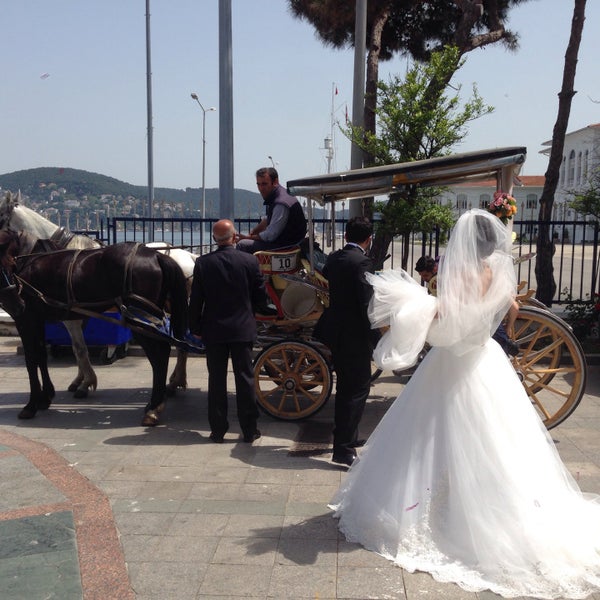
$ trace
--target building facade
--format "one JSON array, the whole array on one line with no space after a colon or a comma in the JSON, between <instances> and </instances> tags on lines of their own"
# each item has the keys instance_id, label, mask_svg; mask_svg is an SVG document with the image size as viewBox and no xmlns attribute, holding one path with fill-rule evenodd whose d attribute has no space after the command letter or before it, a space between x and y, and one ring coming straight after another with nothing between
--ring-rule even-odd
<instances>
[{"instance_id":1,"label":"building facade","mask_svg":"<svg viewBox=\"0 0 600 600\"><path fill-rule=\"evenodd\" d=\"M600 124L594 124L566 134L558 184L553 203L553 221L568 221L583 220L582 216L575 213L569 206L569 202L572 198L572 193L585 188L592 176L597 175L600 165ZM486 208L491 200L496 189L496 180L470 182L449 187L439 198L440 204L452 204L457 216L466 210L473 208ZM536 221L539 211L539 201L541 197L545 179L544 175L515 177L512 195L516 198L518 209L516 220ZM570 237L572 241L579 242L593 230L589 228L577 227L567 227L557 235L561 238ZM544 143L540 153L548 156L550 152L551 140ZM535 235L535 227L528 227L527 235Z\"/></svg>"}]
</instances>

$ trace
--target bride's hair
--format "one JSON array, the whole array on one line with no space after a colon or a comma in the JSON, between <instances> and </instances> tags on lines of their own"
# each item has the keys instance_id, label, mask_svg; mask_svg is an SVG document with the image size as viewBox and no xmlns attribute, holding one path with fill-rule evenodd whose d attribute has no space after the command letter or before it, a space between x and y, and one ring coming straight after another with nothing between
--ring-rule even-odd
<instances>
[{"instance_id":1,"label":"bride's hair","mask_svg":"<svg viewBox=\"0 0 600 600\"><path fill-rule=\"evenodd\" d=\"M496 233L489 218L487 216L479 215L475 215L476 231L476 242L477 252L479 259L483 259L491 255L498 245L498 241Z\"/></svg>"}]
</instances>

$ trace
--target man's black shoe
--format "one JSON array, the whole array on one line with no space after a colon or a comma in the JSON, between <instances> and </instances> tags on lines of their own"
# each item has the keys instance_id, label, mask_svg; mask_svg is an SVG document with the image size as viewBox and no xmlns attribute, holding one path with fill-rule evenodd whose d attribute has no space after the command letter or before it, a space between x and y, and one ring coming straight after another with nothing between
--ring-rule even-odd
<instances>
[{"instance_id":1,"label":"man's black shoe","mask_svg":"<svg viewBox=\"0 0 600 600\"><path fill-rule=\"evenodd\" d=\"M255 307L255 313L264 316L276 316L280 313L277 308L274 304L262 304Z\"/></svg>"},{"instance_id":2,"label":"man's black shoe","mask_svg":"<svg viewBox=\"0 0 600 600\"><path fill-rule=\"evenodd\" d=\"M217 434L213 432L211 432L209 438L215 443L223 443L224 439L224 434Z\"/></svg>"},{"instance_id":3,"label":"man's black shoe","mask_svg":"<svg viewBox=\"0 0 600 600\"><path fill-rule=\"evenodd\" d=\"M261 437L261 431L257 430L251 434L247 435L244 435L243 440L246 443L252 443L257 440Z\"/></svg>"},{"instance_id":4,"label":"man's black shoe","mask_svg":"<svg viewBox=\"0 0 600 600\"><path fill-rule=\"evenodd\" d=\"M334 452L332 458L332 462L349 466L351 466L355 459L356 459L357 455L355 451L342 451L338 452Z\"/></svg>"},{"instance_id":5,"label":"man's black shoe","mask_svg":"<svg viewBox=\"0 0 600 600\"><path fill-rule=\"evenodd\" d=\"M358 448L362 447L366 444L367 440L365 439L359 439L354 442L349 444L348 445L349 448Z\"/></svg>"}]
</instances>

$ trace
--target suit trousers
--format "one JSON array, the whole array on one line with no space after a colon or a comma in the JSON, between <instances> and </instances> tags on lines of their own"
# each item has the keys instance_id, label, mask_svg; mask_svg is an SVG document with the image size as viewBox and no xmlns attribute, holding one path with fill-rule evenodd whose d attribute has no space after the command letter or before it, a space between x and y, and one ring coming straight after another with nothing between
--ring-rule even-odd
<instances>
[{"instance_id":1,"label":"suit trousers","mask_svg":"<svg viewBox=\"0 0 600 600\"><path fill-rule=\"evenodd\" d=\"M209 377L208 390L208 416L211 432L217 435L223 435L229 428L228 414L227 375L228 359L231 357L235 381L237 413L238 419L243 435L248 436L253 434L256 430L258 411L254 386L254 377L252 361L252 354L253 346L252 342L233 342L225 343L206 344L206 360Z\"/></svg>"},{"instance_id":2,"label":"suit trousers","mask_svg":"<svg viewBox=\"0 0 600 600\"><path fill-rule=\"evenodd\" d=\"M344 351L340 348L333 348L333 361L336 374L336 388L334 418L334 452L352 451L351 446L358 438L358 428L370 390L371 366L371 353L362 351L355 347L353 352ZM368 343L363 345L368 348Z\"/></svg>"}]
</instances>

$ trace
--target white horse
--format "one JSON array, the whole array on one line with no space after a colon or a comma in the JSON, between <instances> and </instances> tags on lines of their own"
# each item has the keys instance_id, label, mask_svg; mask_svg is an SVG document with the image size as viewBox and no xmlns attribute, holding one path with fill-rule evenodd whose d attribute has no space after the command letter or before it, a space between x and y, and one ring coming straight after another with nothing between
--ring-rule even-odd
<instances>
[{"instance_id":1,"label":"white horse","mask_svg":"<svg viewBox=\"0 0 600 600\"><path fill-rule=\"evenodd\" d=\"M11 229L17 232L25 232L31 241L31 248L37 240L51 240L58 248L78 249L100 247L100 242L85 235L76 235L68 232L20 203L20 193L15 197L8 191L0 201L0 229ZM91 364L83 333L83 320L73 320L63 322L71 338L73 351L78 365L78 373L67 389L77 398L86 398L89 390L95 391L97 387L97 377ZM182 249L169 247L164 241L147 245L157 248L159 252L167 254L177 262L182 270L188 283L188 295L191 288L191 281L197 255ZM178 387L187 388L187 353L178 349L176 366L170 377L167 392L172 396Z\"/></svg>"}]
</instances>

